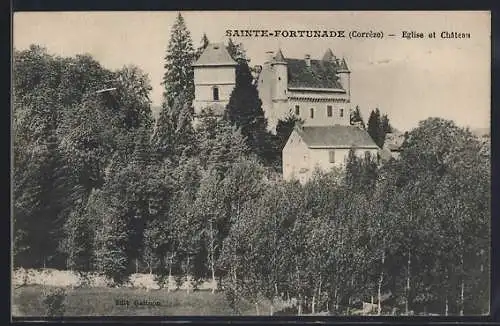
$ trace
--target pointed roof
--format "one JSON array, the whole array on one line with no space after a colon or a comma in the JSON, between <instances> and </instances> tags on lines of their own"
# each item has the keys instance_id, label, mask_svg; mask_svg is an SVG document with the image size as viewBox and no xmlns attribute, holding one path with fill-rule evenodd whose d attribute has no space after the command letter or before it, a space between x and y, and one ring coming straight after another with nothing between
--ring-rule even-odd
<instances>
[{"instance_id":1,"label":"pointed roof","mask_svg":"<svg viewBox=\"0 0 500 326\"><path fill-rule=\"evenodd\" d=\"M281 50L282 49L279 49L276 54L274 58L275 61L280 62L285 62L285 59Z\"/></svg>"},{"instance_id":2,"label":"pointed roof","mask_svg":"<svg viewBox=\"0 0 500 326\"><path fill-rule=\"evenodd\" d=\"M323 60L326 61L334 61L335 58L336 60L336 58L331 49L329 48L328 48L323 57Z\"/></svg>"},{"instance_id":3,"label":"pointed roof","mask_svg":"<svg viewBox=\"0 0 500 326\"><path fill-rule=\"evenodd\" d=\"M236 66L237 62L232 59L225 46L223 43L210 43L203 52L198 59L192 66Z\"/></svg>"},{"instance_id":4,"label":"pointed roof","mask_svg":"<svg viewBox=\"0 0 500 326\"><path fill-rule=\"evenodd\" d=\"M342 58L342 60L340 64L339 71L340 72L349 72L349 69L346 62L345 58Z\"/></svg>"}]
</instances>

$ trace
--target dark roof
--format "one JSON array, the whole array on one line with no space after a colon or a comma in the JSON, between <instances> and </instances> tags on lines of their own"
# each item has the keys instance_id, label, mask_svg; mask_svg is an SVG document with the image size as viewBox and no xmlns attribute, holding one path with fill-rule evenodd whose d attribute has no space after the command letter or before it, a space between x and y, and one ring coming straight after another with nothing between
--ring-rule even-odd
<instances>
[{"instance_id":1,"label":"dark roof","mask_svg":"<svg viewBox=\"0 0 500 326\"><path fill-rule=\"evenodd\" d=\"M288 87L295 87L318 88L329 88L342 89L342 85L340 83L336 74L338 67L334 62L319 60L310 60L310 67L307 66L305 60L301 59L290 59L286 58L285 60L287 64L288 72Z\"/></svg>"},{"instance_id":2,"label":"dark roof","mask_svg":"<svg viewBox=\"0 0 500 326\"><path fill-rule=\"evenodd\" d=\"M349 126L336 125L332 126L306 126L295 128L308 147L326 147L324 148L335 147L349 148L351 147L370 148L377 149L378 147L370 136L367 131L354 126Z\"/></svg>"},{"instance_id":3,"label":"dark roof","mask_svg":"<svg viewBox=\"0 0 500 326\"><path fill-rule=\"evenodd\" d=\"M232 59L225 46L223 43L210 43L207 47L203 52L199 58L192 66L236 66L237 62Z\"/></svg>"}]
</instances>

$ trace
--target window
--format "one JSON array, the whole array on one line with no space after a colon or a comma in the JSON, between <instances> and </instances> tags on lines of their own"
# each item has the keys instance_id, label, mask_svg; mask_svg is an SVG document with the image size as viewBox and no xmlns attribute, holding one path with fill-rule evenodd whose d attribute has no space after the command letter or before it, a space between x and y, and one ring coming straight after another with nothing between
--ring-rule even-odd
<instances>
[{"instance_id":1,"label":"window","mask_svg":"<svg viewBox=\"0 0 500 326\"><path fill-rule=\"evenodd\" d=\"M332 108L332 106L328 105L327 108L327 115L328 117L332 117L333 113Z\"/></svg>"},{"instance_id":2,"label":"window","mask_svg":"<svg viewBox=\"0 0 500 326\"><path fill-rule=\"evenodd\" d=\"M343 117L344 115L344 110L342 109L340 109L340 117Z\"/></svg>"},{"instance_id":3,"label":"window","mask_svg":"<svg viewBox=\"0 0 500 326\"><path fill-rule=\"evenodd\" d=\"M219 91L218 87L213 87L213 99L214 101L218 101L219 99Z\"/></svg>"},{"instance_id":4,"label":"window","mask_svg":"<svg viewBox=\"0 0 500 326\"><path fill-rule=\"evenodd\" d=\"M281 80L281 77L278 77L278 80Z\"/></svg>"},{"instance_id":5,"label":"window","mask_svg":"<svg viewBox=\"0 0 500 326\"><path fill-rule=\"evenodd\" d=\"M295 115L300 115L300 109L299 105L296 105L295 108Z\"/></svg>"},{"instance_id":6,"label":"window","mask_svg":"<svg viewBox=\"0 0 500 326\"><path fill-rule=\"evenodd\" d=\"M310 117L311 119L314 118L314 108L311 108L310 111Z\"/></svg>"},{"instance_id":7,"label":"window","mask_svg":"<svg viewBox=\"0 0 500 326\"><path fill-rule=\"evenodd\" d=\"M335 163L335 152L336 151L332 150L330 151L329 152L329 162L331 163Z\"/></svg>"}]
</instances>

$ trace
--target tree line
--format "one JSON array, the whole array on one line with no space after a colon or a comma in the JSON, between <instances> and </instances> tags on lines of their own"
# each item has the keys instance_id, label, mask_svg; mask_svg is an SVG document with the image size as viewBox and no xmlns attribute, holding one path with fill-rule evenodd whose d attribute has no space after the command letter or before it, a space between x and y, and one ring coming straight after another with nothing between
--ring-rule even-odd
<instances>
[{"instance_id":1,"label":"tree line","mask_svg":"<svg viewBox=\"0 0 500 326\"><path fill-rule=\"evenodd\" d=\"M13 124L14 266L70 269L80 273L97 272L108 277L118 287L134 272L152 273L162 287L172 275L180 286L189 277L195 288L202 280L213 279L237 310L237 300L297 298L299 313L326 311L341 314L348 313L362 302L374 302L378 314L405 313L477 314L489 312L490 147L467 130L443 119L429 118L407 134L399 159L380 165L370 156L360 159L351 151L344 170L318 171L309 183L283 182L275 170L285 133L274 137L267 132L265 120L242 48L231 42L239 60L236 86L223 118L203 117L195 129L192 125L193 82L189 64L201 51L194 48L183 19L179 14L167 51L164 102L157 120L153 119L150 107L148 77L137 67L129 66L113 71L104 68L90 56L58 57L37 46L14 53ZM286 122L280 122L279 130L290 130ZM185 60L185 69L177 70L180 60Z\"/></svg>"}]
</instances>

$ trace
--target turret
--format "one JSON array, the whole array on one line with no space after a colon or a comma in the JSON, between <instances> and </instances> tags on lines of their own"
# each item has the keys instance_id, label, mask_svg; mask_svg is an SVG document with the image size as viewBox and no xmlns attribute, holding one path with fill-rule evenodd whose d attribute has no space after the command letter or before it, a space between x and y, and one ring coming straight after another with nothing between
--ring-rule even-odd
<instances>
[{"instance_id":1,"label":"turret","mask_svg":"<svg viewBox=\"0 0 500 326\"><path fill-rule=\"evenodd\" d=\"M325 61L332 62L336 62L336 58L331 49L328 49L325 53L324 57L323 55L323 60Z\"/></svg>"},{"instance_id":2,"label":"turret","mask_svg":"<svg viewBox=\"0 0 500 326\"><path fill-rule=\"evenodd\" d=\"M279 49L273 59L272 64L274 68L274 79L275 77L274 83L273 92L272 96L273 100L288 100L287 94L288 82L287 63L281 51Z\"/></svg>"},{"instance_id":3,"label":"turret","mask_svg":"<svg viewBox=\"0 0 500 326\"><path fill-rule=\"evenodd\" d=\"M339 75L341 86L342 84L343 89L345 89L348 96L349 101L350 99L350 71L347 65L345 58L342 58L342 60L339 60L339 68L337 71L338 77Z\"/></svg>"},{"instance_id":4,"label":"turret","mask_svg":"<svg viewBox=\"0 0 500 326\"><path fill-rule=\"evenodd\" d=\"M271 63L274 59L274 52L272 51L267 51L265 57L265 62L263 63Z\"/></svg>"}]
</instances>

